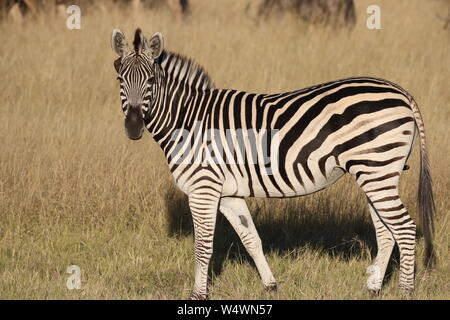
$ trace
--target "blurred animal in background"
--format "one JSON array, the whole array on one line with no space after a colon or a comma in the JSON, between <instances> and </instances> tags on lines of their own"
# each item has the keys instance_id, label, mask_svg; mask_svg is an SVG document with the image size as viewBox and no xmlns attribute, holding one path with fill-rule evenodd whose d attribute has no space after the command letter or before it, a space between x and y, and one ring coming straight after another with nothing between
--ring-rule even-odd
<instances>
[{"instance_id":1,"label":"blurred animal in background","mask_svg":"<svg viewBox=\"0 0 450 320\"><path fill-rule=\"evenodd\" d=\"M37 12L38 0L0 0L0 9L4 12L6 12L9 17L14 21L18 22L22 21L24 15L28 14L35 15Z\"/></svg>"},{"instance_id":2,"label":"blurred animal in background","mask_svg":"<svg viewBox=\"0 0 450 320\"><path fill-rule=\"evenodd\" d=\"M164 7L168 8L171 13L178 19L182 19L189 15L190 11L189 1L187 0L114 0L114 2L122 3L127 4L132 3L133 8L138 8L142 6L149 8L157 8Z\"/></svg>"},{"instance_id":3,"label":"blurred animal in background","mask_svg":"<svg viewBox=\"0 0 450 320\"><path fill-rule=\"evenodd\" d=\"M353 26L356 22L355 6L353 0L258 0L258 1L250 2L246 8L246 14L249 16L253 15L252 19L259 23L270 16L290 13L307 22L315 24L324 24L336 26ZM256 3L256 2L260 3L252 11L252 8ZM249 13L253 11L253 14Z\"/></svg>"},{"instance_id":4,"label":"blurred animal in background","mask_svg":"<svg viewBox=\"0 0 450 320\"><path fill-rule=\"evenodd\" d=\"M450 28L450 6L448 9L448 13L446 17L440 16L442 15L437 15L437 16L439 19L444 21L444 27L443 25L444 30L449 30ZM450 0L449 3L450 5Z\"/></svg>"},{"instance_id":5,"label":"blurred animal in background","mask_svg":"<svg viewBox=\"0 0 450 320\"><path fill-rule=\"evenodd\" d=\"M167 0L167 3L172 13L174 13L178 18L180 17L184 17L189 14L189 4L188 0Z\"/></svg>"},{"instance_id":6,"label":"blurred animal in background","mask_svg":"<svg viewBox=\"0 0 450 320\"><path fill-rule=\"evenodd\" d=\"M0 10L2 17L8 17L16 22L21 22L25 17L35 16L40 12L55 12L65 16L66 12L66 7L70 5L78 5L84 10L89 7L96 6L102 8L109 3L119 4L133 8L138 9L142 6L148 8L152 8L167 7L176 18L180 20L189 15L190 10L189 0L105 0L101 1L79 0L0 0Z\"/></svg>"}]
</instances>

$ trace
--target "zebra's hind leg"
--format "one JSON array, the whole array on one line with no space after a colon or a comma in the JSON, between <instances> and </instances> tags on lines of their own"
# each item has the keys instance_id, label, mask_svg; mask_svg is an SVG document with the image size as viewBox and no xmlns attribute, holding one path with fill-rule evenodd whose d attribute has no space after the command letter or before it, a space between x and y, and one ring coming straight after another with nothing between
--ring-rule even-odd
<instances>
[{"instance_id":1,"label":"zebra's hind leg","mask_svg":"<svg viewBox=\"0 0 450 320\"><path fill-rule=\"evenodd\" d=\"M376 233L377 247L378 250L377 255L373 263L367 268L367 272L369 275L367 282L367 287L369 291L373 295L378 295L381 289L383 281L386 271L395 243L392 233L380 219L375 210L370 203L369 205L369 210L375 229Z\"/></svg>"},{"instance_id":2,"label":"zebra's hind leg","mask_svg":"<svg viewBox=\"0 0 450 320\"><path fill-rule=\"evenodd\" d=\"M236 232L239 236L248 253L253 259L261 277L266 290L273 291L277 289L277 283L272 273L263 253L262 244L245 201L245 200L241 198L225 197L221 199L220 206L220 210L231 224Z\"/></svg>"},{"instance_id":3,"label":"zebra's hind leg","mask_svg":"<svg viewBox=\"0 0 450 320\"><path fill-rule=\"evenodd\" d=\"M399 173L390 173L388 174L381 174L377 177L367 180L361 185L369 200L369 202L379 220L391 233L399 248L400 254L400 278L399 285L401 289L408 293L414 291L415 245L416 226L402 202L399 196L398 183ZM380 188L380 182L384 182L384 186Z\"/></svg>"}]
</instances>

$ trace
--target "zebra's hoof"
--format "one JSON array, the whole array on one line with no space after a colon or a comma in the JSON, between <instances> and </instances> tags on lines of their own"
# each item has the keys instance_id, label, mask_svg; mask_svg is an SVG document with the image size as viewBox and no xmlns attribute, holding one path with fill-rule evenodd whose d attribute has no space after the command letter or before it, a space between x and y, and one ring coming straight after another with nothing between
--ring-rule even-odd
<instances>
[{"instance_id":1,"label":"zebra's hoof","mask_svg":"<svg viewBox=\"0 0 450 320\"><path fill-rule=\"evenodd\" d=\"M380 294L381 290L379 289L368 289L368 294L369 292L370 297L375 298L380 296Z\"/></svg>"},{"instance_id":2,"label":"zebra's hoof","mask_svg":"<svg viewBox=\"0 0 450 320\"><path fill-rule=\"evenodd\" d=\"M278 286L277 283L271 283L269 284L264 286L265 291L270 292L276 292L278 290Z\"/></svg>"},{"instance_id":3,"label":"zebra's hoof","mask_svg":"<svg viewBox=\"0 0 450 320\"><path fill-rule=\"evenodd\" d=\"M403 298L407 299L412 297L414 294L414 288L406 288L400 287L401 294Z\"/></svg>"},{"instance_id":4,"label":"zebra's hoof","mask_svg":"<svg viewBox=\"0 0 450 320\"><path fill-rule=\"evenodd\" d=\"M381 289L383 280L380 269L377 265L370 265L366 270L366 274L367 274L371 275L368 277L366 285L370 295L374 297L378 295Z\"/></svg>"}]
</instances>

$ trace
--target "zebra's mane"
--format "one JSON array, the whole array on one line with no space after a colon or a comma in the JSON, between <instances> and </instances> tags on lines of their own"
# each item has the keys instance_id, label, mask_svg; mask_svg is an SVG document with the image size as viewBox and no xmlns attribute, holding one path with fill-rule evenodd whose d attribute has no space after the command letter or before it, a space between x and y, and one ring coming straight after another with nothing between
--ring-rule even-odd
<instances>
[{"instance_id":1,"label":"zebra's mane","mask_svg":"<svg viewBox=\"0 0 450 320\"><path fill-rule=\"evenodd\" d=\"M209 76L202 66L192 60L181 55L176 53L164 50L160 57L161 61L161 65L165 70L167 74L171 74L175 78L177 78L192 87L196 89L201 89L205 90L214 88L214 84Z\"/></svg>"}]
</instances>

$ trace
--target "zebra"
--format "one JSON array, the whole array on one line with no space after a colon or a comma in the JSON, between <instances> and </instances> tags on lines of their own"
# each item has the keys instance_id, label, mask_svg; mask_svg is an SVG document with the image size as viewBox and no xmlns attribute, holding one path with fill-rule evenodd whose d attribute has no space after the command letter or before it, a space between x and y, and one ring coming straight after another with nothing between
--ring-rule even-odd
<instances>
[{"instance_id":1,"label":"zebra","mask_svg":"<svg viewBox=\"0 0 450 320\"><path fill-rule=\"evenodd\" d=\"M155 33L147 40L140 29L135 30L133 46L130 50L122 30L113 29L111 41L112 49L119 56L114 62L120 84L120 95L126 134L132 140L140 139L147 128L164 153L176 185L187 195L194 226L195 279L191 299L207 299L208 268L213 249L213 242L217 213L221 212L234 228L255 264L266 290L277 290L277 283L264 255L261 241L245 201L246 197L288 198L310 194L330 186L346 173L352 175L367 197L369 211L375 228L378 252L368 269L367 289L373 294L379 294L393 248L396 243L400 253L400 268L399 287L402 292L409 293L414 291L416 226L400 198L398 184L414 142L418 137L420 142L420 174L418 203L425 242L425 267L433 267L436 258L433 244L435 207L433 197L431 173L426 147L426 139L422 117L414 98L398 85L386 80L370 77L354 77L333 81L294 91L274 94L257 94L236 90L215 88L213 81L200 65L181 55L165 50L162 33ZM216 151L225 155L220 161L211 155ZM233 130L237 132L233 139L226 138L226 133ZM261 135L266 137L267 147L263 150ZM244 136L243 130L252 130L255 134Z\"/></svg>"}]
</instances>

